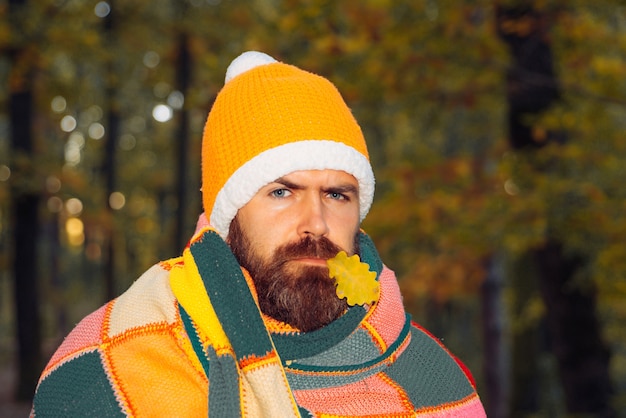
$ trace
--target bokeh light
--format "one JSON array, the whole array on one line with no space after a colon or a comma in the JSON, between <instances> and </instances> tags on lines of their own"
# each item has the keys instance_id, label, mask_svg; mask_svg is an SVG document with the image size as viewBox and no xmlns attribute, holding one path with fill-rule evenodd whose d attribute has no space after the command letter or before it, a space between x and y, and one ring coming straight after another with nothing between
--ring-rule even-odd
<instances>
[{"instance_id":1,"label":"bokeh light","mask_svg":"<svg viewBox=\"0 0 626 418\"><path fill-rule=\"evenodd\" d=\"M9 167L5 165L0 165L0 181L7 181L11 176L11 171Z\"/></svg>"},{"instance_id":2,"label":"bokeh light","mask_svg":"<svg viewBox=\"0 0 626 418\"><path fill-rule=\"evenodd\" d=\"M75 129L77 125L77 121L76 120L73 116L67 115L61 119L60 125L61 129L65 132L71 132Z\"/></svg>"},{"instance_id":3,"label":"bokeh light","mask_svg":"<svg viewBox=\"0 0 626 418\"><path fill-rule=\"evenodd\" d=\"M81 160L81 152L84 146L84 138L81 132L73 132L70 136L65 146L64 151L64 157L67 164L71 166L75 166L79 164Z\"/></svg>"},{"instance_id":4,"label":"bokeh light","mask_svg":"<svg viewBox=\"0 0 626 418\"><path fill-rule=\"evenodd\" d=\"M129 134L125 134L120 137L119 142L119 147L125 151L129 151L135 148L136 144L136 139L133 135Z\"/></svg>"},{"instance_id":5,"label":"bokeh light","mask_svg":"<svg viewBox=\"0 0 626 418\"><path fill-rule=\"evenodd\" d=\"M46 189L48 193L57 193L61 188L61 182L59 178L53 175L51 175L46 178Z\"/></svg>"},{"instance_id":6,"label":"bokeh light","mask_svg":"<svg viewBox=\"0 0 626 418\"><path fill-rule=\"evenodd\" d=\"M159 122L165 122L169 121L172 117L173 115L173 111L171 107L167 105L162 104L158 104L160 105L155 106L153 110L152 115L155 120Z\"/></svg>"},{"instance_id":7,"label":"bokeh light","mask_svg":"<svg viewBox=\"0 0 626 418\"><path fill-rule=\"evenodd\" d=\"M172 107L174 109L182 109L182 108L184 104L184 96L182 92L178 91L173 91L173 92L169 94L167 101L168 105Z\"/></svg>"},{"instance_id":8,"label":"bokeh light","mask_svg":"<svg viewBox=\"0 0 626 418\"><path fill-rule=\"evenodd\" d=\"M93 139L98 140L103 138L105 134L105 129L103 125L99 123L92 123L89 127L88 134L89 132L89 136Z\"/></svg>"},{"instance_id":9,"label":"bokeh light","mask_svg":"<svg viewBox=\"0 0 626 418\"><path fill-rule=\"evenodd\" d=\"M99 1L94 8L94 12L98 17L103 18L104 18L110 14L111 10L111 8L108 2L104 1Z\"/></svg>"},{"instance_id":10,"label":"bokeh light","mask_svg":"<svg viewBox=\"0 0 626 418\"><path fill-rule=\"evenodd\" d=\"M69 217L65 224L65 228L70 245L74 246L78 246L84 244L84 226L83 222L79 219L74 217Z\"/></svg>"},{"instance_id":11,"label":"bokeh light","mask_svg":"<svg viewBox=\"0 0 626 418\"><path fill-rule=\"evenodd\" d=\"M61 96L57 96L52 99L51 104L51 109L56 113L61 113L65 111L67 107L67 103L65 98Z\"/></svg>"},{"instance_id":12,"label":"bokeh light","mask_svg":"<svg viewBox=\"0 0 626 418\"><path fill-rule=\"evenodd\" d=\"M153 68L157 67L160 62L160 58L159 54L154 51L149 51L144 54L143 61L144 65L149 68Z\"/></svg>"},{"instance_id":13,"label":"bokeh light","mask_svg":"<svg viewBox=\"0 0 626 418\"><path fill-rule=\"evenodd\" d=\"M123 193L119 192L113 192L109 197L109 204L111 208L115 210L119 210L123 208L125 206L126 200L126 199Z\"/></svg>"},{"instance_id":14,"label":"bokeh light","mask_svg":"<svg viewBox=\"0 0 626 418\"><path fill-rule=\"evenodd\" d=\"M76 216L80 214L82 212L83 208L83 203L77 198L71 198L66 201L65 206L65 207L67 211L70 216Z\"/></svg>"},{"instance_id":15,"label":"bokeh light","mask_svg":"<svg viewBox=\"0 0 626 418\"><path fill-rule=\"evenodd\" d=\"M518 186L516 185L512 179L509 179L505 181L504 185L504 189L506 193L513 196L517 195L520 191Z\"/></svg>"}]
</instances>

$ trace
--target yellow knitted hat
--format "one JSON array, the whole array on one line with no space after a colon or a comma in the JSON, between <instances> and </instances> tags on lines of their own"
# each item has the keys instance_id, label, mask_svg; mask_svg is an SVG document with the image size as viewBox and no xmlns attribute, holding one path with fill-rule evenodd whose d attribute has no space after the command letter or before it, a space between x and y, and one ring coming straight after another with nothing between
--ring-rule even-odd
<instances>
[{"instance_id":1,"label":"yellow knitted hat","mask_svg":"<svg viewBox=\"0 0 626 418\"><path fill-rule=\"evenodd\" d=\"M204 209L210 223L223 238L227 237L230 224L237 212L265 185L289 173L300 170L327 169L342 170L353 175L359 181L360 215L362 221L372 204L375 182L364 138L360 128L335 86L326 79L293 66L278 62L268 55L250 50L236 58L227 69L225 85L217 97L208 117L203 136L202 155L202 188Z\"/></svg>"}]
</instances>

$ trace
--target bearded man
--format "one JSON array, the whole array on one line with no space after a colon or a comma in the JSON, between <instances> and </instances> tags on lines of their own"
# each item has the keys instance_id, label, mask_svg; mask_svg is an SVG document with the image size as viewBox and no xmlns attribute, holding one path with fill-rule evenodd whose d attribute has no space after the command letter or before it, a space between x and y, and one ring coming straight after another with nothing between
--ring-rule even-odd
<instances>
[{"instance_id":1,"label":"bearded man","mask_svg":"<svg viewBox=\"0 0 626 418\"><path fill-rule=\"evenodd\" d=\"M394 273L382 263L372 242L359 227L373 202L374 178L363 133L336 88L326 79L256 52L246 52L230 63L225 84L208 116L202 147L203 216L182 256L153 265L123 294L82 320L58 349L42 373L33 404L34 416L85 416L346 417L366 416L421 417L482 417L486 416L470 373L443 345L406 315Z\"/></svg>"}]
</instances>

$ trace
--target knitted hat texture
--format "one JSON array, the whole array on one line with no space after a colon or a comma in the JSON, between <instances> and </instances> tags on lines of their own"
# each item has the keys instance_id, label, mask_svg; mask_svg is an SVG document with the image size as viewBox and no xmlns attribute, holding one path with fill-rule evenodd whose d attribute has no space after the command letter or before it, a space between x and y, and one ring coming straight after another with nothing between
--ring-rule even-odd
<instances>
[{"instance_id":1,"label":"knitted hat texture","mask_svg":"<svg viewBox=\"0 0 626 418\"><path fill-rule=\"evenodd\" d=\"M324 169L341 170L353 175L359 183L360 219L365 217L372 203L375 181L364 137L358 124L335 86L325 78L290 65L278 62L268 55L250 50L236 58L227 69L225 85L218 95L208 117L203 136L202 155L202 189L204 209L211 224L223 238L227 237L230 224L236 214L263 186L294 171Z\"/></svg>"}]
</instances>

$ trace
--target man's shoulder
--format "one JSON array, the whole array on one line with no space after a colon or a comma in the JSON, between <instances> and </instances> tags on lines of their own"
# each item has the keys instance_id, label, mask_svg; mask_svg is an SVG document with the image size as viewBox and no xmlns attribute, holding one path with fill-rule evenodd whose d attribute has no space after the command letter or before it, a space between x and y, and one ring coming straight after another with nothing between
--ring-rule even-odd
<instances>
[{"instance_id":1,"label":"man's shoulder","mask_svg":"<svg viewBox=\"0 0 626 418\"><path fill-rule=\"evenodd\" d=\"M424 347L428 346L430 349L440 353L442 357L449 357L460 369L473 387L476 387L475 380L468 367L454 354L444 345L442 341L423 326L411 320L411 325L413 329L413 338L418 340L418 344Z\"/></svg>"},{"instance_id":2,"label":"man's shoulder","mask_svg":"<svg viewBox=\"0 0 626 418\"><path fill-rule=\"evenodd\" d=\"M195 389L204 387L206 379L186 335L178 310L178 305L169 285L170 273L177 263L170 261L153 266L138 278L126 292L86 317L74 328L54 354L40 379L34 402L35 411L63 411L78 415L122 416L133 410L152 411L156 401L175 386L187 394ZM205 398L202 392L193 399Z\"/></svg>"},{"instance_id":3,"label":"man's shoulder","mask_svg":"<svg viewBox=\"0 0 626 418\"><path fill-rule=\"evenodd\" d=\"M120 342L125 335L143 333L148 330L157 331L161 328L168 328L179 321L176 301L169 285L169 275L170 267L162 262L154 265L142 274L125 292L115 299L110 301L82 319L67 336L51 358L42 377L61 365L87 353L98 351L102 346Z\"/></svg>"},{"instance_id":4,"label":"man's shoulder","mask_svg":"<svg viewBox=\"0 0 626 418\"><path fill-rule=\"evenodd\" d=\"M449 351L438 338L417 323L412 322L410 343L391 366L386 370L385 374L403 388L417 410L445 411L452 414L444 416L485 416L481 402L476 392L476 385L469 371L458 358Z\"/></svg>"},{"instance_id":5,"label":"man's shoulder","mask_svg":"<svg viewBox=\"0 0 626 418\"><path fill-rule=\"evenodd\" d=\"M169 284L169 274L177 259L173 259L153 265L145 272L120 296L111 302L108 328L108 334L112 336L130 329L144 327L149 324L160 323L175 323L177 316L177 309L176 300Z\"/></svg>"}]
</instances>

